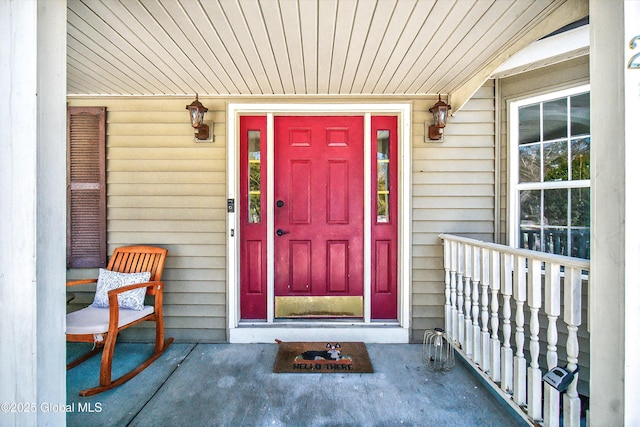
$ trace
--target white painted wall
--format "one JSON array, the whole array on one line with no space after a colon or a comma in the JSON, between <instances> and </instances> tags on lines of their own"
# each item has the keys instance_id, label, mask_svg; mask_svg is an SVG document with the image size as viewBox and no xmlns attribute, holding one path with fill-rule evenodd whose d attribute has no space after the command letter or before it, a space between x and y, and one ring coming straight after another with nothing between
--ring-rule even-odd
<instances>
[{"instance_id":1,"label":"white painted wall","mask_svg":"<svg viewBox=\"0 0 640 427\"><path fill-rule=\"evenodd\" d=\"M625 266L625 317L624 321L625 339L625 370L624 374L625 412L625 425L636 426L640 425L640 407L637 403L637 395L640 388L640 331L640 261L640 223L637 219L640 211L640 193L637 188L640 183L640 169L637 164L640 156L640 88L640 69L624 69L625 149L625 214L626 222L625 259L630 261ZM633 50L628 43L634 36L640 36L640 1L625 1L624 26L624 64L628 64L633 56L640 53L640 44ZM636 58L636 62L640 62L640 58Z\"/></svg>"},{"instance_id":2,"label":"white painted wall","mask_svg":"<svg viewBox=\"0 0 640 427\"><path fill-rule=\"evenodd\" d=\"M25 426L46 425L65 425L65 413L40 410L43 403L59 404L66 402L65 344L64 340L65 284L65 183L66 109L65 105L66 79L66 0L54 0L43 2L16 0L2 0L0 6L0 183L0 403L28 405L15 407L17 412L0 411L0 424Z\"/></svg>"},{"instance_id":3,"label":"white painted wall","mask_svg":"<svg viewBox=\"0 0 640 427\"><path fill-rule=\"evenodd\" d=\"M640 226L638 220L640 173L637 163L640 153L638 137L640 133L640 69L628 70L627 64L632 55L639 51L629 49L630 38L640 33L640 3L636 0L590 0L591 48L591 72L592 170L594 174L592 193L592 276L590 284L591 357L596 363L592 363L590 425L640 426L640 408L636 401L640 383L640 262Z\"/></svg>"},{"instance_id":4,"label":"white painted wall","mask_svg":"<svg viewBox=\"0 0 640 427\"><path fill-rule=\"evenodd\" d=\"M66 348L65 344L66 294L66 127L66 63L67 15L66 0L37 1L37 75L36 204L36 301L37 319L36 326L37 400L38 406L66 402ZM65 414L39 410L37 425L61 426L66 420Z\"/></svg>"}]
</instances>

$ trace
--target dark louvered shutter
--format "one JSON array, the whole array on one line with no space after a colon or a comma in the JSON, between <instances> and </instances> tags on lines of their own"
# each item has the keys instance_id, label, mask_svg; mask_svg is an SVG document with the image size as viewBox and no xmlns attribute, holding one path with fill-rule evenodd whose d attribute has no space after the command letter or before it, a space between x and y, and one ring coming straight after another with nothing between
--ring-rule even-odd
<instances>
[{"instance_id":1,"label":"dark louvered shutter","mask_svg":"<svg viewBox=\"0 0 640 427\"><path fill-rule=\"evenodd\" d=\"M67 202L68 206L67 243L67 264L70 268L93 267L104 267L106 263L106 173L105 161L106 141L106 107L68 107L68 171Z\"/></svg>"}]
</instances>

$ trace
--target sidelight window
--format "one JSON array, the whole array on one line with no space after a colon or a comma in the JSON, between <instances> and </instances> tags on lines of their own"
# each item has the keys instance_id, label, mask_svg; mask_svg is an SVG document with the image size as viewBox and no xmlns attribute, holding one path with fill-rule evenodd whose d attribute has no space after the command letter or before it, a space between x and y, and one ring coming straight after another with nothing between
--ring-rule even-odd
<instances>
[{"instance_id":1,"label":"sidelight window","mask_svg":"<svg viewBox=\"0 0 640 427\"><path fill-rule=\"evenodd\" d=\"M261 136L259 130L248 130L248 163L249 167L248 182L248 213L248 223L261 223L261 161L260 140Z\"/></svg>"},{"instance_id":2,"label":"sidelight window","mask_svg":"<svg viewBox=\"0 0 640 427\"><path fill-rule=\"evenodd\" d=\"M384 223L389 222L389 208L390 196L389 173L389 169L390 155L389 151L390 145L390 134L389 130L378 130L377 133L377 194L377 223Z\"/></svg>"}]
</instances>

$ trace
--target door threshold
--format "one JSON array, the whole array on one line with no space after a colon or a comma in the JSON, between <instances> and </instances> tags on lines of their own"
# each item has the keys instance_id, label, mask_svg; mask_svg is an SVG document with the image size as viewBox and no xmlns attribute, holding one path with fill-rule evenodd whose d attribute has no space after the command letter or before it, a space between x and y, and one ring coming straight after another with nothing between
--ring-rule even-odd
<instances>
[{"instance_id":1,"label":"door threshold","mask_svg":"<svg viewBox=\"0 0 640 427\"><path fill-rule=\"evenodd\" d=\"M292 321L288 319L271 323L241 322L239 327L229 329L229 343L274 343L276 339L283 341L338 342L393 343L409 343L409 328L404 328L397 322L390 321L386 322L365 323L352 320L348 322L342 321Z\"/></svg>"}]
</instances>

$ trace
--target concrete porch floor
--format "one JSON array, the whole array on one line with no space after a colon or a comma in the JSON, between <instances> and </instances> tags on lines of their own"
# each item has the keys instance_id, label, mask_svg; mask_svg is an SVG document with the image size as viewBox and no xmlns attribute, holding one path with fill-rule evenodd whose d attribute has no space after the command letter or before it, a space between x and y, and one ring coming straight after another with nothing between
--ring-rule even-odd
<instances>
[{"instance_id":1,"label":"concrete porch floor","mask_svg":"<svg viewBox=\"0 0 640 427\"><path fill-rule=\"evenodd\" d=\"M87 398L78 396L79 390L97 385L100 357L96 356L83 364L67 372L67 426L350 426L446 426L518 426L527 424L512 413L511 409L488 390L459 358L453 370L445 373L429 371L421 362L422 346L417 344L396 345L380 344L366 344L374 369L374 374L274 374L272 370L278 344L194 344L174 343L157 361L133 379L118 388ZM114 360L114 377L136 365L152 352L153 344L118 343ZM87 349L85 344L68 343L68 361Z\"/></svg>"}]
</instances>

